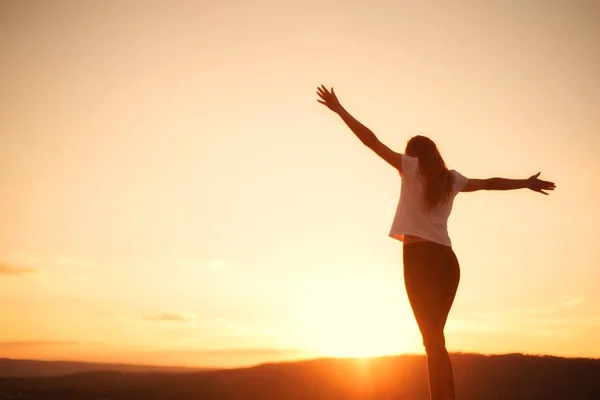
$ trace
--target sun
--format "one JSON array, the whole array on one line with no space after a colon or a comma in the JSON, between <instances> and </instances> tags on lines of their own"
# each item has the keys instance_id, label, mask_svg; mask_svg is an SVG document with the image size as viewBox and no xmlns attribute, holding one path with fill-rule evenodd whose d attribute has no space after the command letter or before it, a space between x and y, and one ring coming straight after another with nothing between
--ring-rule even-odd
<instances>
[{"instance_id":1,"label":"sun","mask_svg":"<svg viewBox=\"0 0 600 400\"><path fill-rule=\"evenodd\" d=\"M397 297L390 296L391 290L399 291L402 287L400 282L395 282L396 287L390 287L390 282L378 277L350 276L344 278L325 280L313 286L301 308L301 339L303 348L320 356L333 357L372 357L407 352L409 343L405 340L406 330L414 330L412 326L407 326L410 322L408 316L403 314Z\"/></svg>"}]
</instances>

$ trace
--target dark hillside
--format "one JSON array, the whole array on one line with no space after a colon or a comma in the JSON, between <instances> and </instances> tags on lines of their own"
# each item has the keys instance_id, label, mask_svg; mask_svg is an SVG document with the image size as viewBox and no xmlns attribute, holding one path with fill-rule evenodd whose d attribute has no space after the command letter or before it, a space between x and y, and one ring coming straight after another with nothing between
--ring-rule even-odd
<instances>
[{"instance_id":1,"label":"dark hillside","mask_svg":"<svg viewBox=\"0 0 600 400\"><path fill-rule=\"evenodd\" d=\"M0 398L71 399L151 399L280 400L399 399L415 400L427 399L425 359L421 356L399 356L377 358L368 360L326 359L288 363L268 364L247 368L188 373L128 373L124 372L86 373L50 378L17 378L0 380ZM514 355L487 356L464 354L453 354L458 398L462 400L559 400L571 400L600 399L600 360Z\"/></svg>"}]
</instances>

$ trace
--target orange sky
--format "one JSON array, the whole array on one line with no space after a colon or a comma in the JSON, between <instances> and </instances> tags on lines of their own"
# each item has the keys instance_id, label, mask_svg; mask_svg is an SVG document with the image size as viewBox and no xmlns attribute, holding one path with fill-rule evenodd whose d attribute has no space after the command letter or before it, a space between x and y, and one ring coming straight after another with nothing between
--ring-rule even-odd
<instances>
[{"instance_id":1,"label":"orange sky","mask_svg":"<svg viewBox=\"0 0 600 400\"><path fill-rule=\"evenodd\" d=\"M525 178L541 170L541 178L556 181L558 189L547 197L529 192L459 194L449 228L462 269L461 286L446 329L449 350L488 353L521 352L600 358L600 295L598 291L600 251L596 231L600 222L597 150L600 144L600 3L592 1L466 1L456 2L346 1L238 1L131 1L125 2L5 1L0 4L0 282L0 357L86 360L195 365L236 365L307 356L357 356L423 351L403 288L401 244L387 236L399 195L399 174L367 150L335 115L316 102L316 85L333 85L344 106L391 147L401 152L408 138L422 132L436 141L448 165L469 177Z\"/></svg>"}]
</instances>

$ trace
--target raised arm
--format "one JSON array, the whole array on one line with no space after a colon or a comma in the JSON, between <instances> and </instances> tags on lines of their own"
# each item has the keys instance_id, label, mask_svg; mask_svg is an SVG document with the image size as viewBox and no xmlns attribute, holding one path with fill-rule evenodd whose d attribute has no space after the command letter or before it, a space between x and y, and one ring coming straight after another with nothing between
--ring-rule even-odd
<instances>
[{"instance_id":1,"label":"raised arm","mask_svg":"<svg viewBox=\"0 0 600 400\"><path fill-rule=\"evenodd\" d=\"M401 154L395 152L381 142L372 131L357 120L342 107L332 87L330 92L325 86L317 87L317 93L321 99L316 101L326 106L341 117L341 118L362 143L372 150L383 159L401 172L402 171L401 158Z\"/></svg>"},{"instance_id":2,"label":"raised arm","mask_svg":"<svg viewBox=\"0 0 600 400\"><path fill-rule=\"evenodd\" d=\"M462 190L462 192L471 192L481 190L513 190L526 188L543 194L548 195L545 191L555 190L555 183L538 179L540 172L538 173L526 179L512 179L500 178L478 179L469 179L467 183Z\"/></svg>"}]
</instances>

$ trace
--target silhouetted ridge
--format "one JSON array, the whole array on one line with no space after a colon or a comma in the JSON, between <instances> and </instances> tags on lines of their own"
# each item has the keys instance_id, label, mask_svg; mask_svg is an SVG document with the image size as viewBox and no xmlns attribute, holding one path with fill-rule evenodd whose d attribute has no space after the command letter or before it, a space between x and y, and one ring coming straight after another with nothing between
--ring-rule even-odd
<instances>
[{"instance_id":1,"label":"silhouetted ridge","mask_svg":"<svg viewBox=\"0 0 600 400\"><path fill-rule=\"evenodd\" d=\"M405 355L374 358L367 360L343 359L321 359L296 362L271 363L236 369L189 373L129 372L96 372L49 378L24 378L0 379L0 398L19 393L37 399L195 399L228 400L309 400L427 399L427 382L424 356ZM600 359L568 358L514 354L488 356L469 354L452 354L458 398L462 400L575 400L600 399Z\"/></svg>"}]
</instances>

